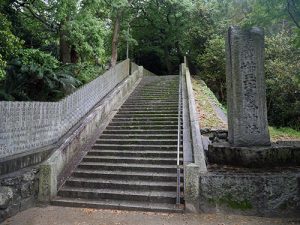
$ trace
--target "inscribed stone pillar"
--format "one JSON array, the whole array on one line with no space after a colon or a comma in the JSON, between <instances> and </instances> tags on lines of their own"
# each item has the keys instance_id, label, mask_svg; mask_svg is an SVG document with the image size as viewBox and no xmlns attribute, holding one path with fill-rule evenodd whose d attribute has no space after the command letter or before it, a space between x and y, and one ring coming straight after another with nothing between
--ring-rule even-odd
<instances>
[{"instance_id":1,"label":"inscribed stone pillar","mask_svg":"<svg viewBox=\"0 0 300 225\"><path fill-rule=\"evenodd\" d=\"M228 136L230 144L234 146L265 146L270 145L270 138L268 129L266 99L266 92L264 72L264 33L262 29L254 27L248 30L243 30L238 27L233 26L229 28L226 44L227 66L226 70L227 86L228 116Z\"/></svg>"}]
</instances>

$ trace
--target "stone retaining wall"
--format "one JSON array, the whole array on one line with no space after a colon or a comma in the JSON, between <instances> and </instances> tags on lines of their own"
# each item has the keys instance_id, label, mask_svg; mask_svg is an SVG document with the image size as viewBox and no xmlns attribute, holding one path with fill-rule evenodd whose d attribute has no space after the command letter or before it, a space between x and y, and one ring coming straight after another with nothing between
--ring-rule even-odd
<instances>
[{"instance_id":1,"label":"stone retaining wall","mask_svg":"<svg viewBox=\"0 0 300 225\"><path fill-rule=\"evenodd\" d=\"M275 217L300 217L300 170L295 169L291 170L282 168L277 171L265 171L263 170L255 172L245 169L235 169L235 171L231 171L227 168L221 167L204 174L200 174L199 185L199 191L200 195L199 202L199 208L201 212L212 213L216 212L249 215Z\"/></svg>"},{"instance_id":2,"label":"stone retaining wall","mask_svg":"<svg viewBox=\"0 0 300 225\"><path fill-rule=\"evenodd\" d=\"M0 223L5 220L5 219L14 215L21 211L26 209L35 205L38 193L38 169L29 169L31 170L20 171L19 172L3 178L0 178Z\"/></svg>"}]
</instances>

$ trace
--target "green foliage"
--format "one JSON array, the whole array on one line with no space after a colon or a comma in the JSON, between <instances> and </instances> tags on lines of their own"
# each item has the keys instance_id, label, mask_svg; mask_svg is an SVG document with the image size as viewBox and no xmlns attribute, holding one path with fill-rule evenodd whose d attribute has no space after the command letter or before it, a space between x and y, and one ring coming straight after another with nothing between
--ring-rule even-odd
<instances>
[{"instance_id":1,"label":"green foliage","mask_svg":"<svg viewBox=\"0 0 300 225\"><path fill-rule=\"evenodd\" d=\"M69 35L68 39L70 43L75 46L78 53L80 55L81 61L85 62L86 61L95 61L96 58L103 62L106 59L105 54L104 43L104 39L107 33L104 28L104 23L100 19L94 18L92 14L87 12L77 15L76 20L70 21L67 26L67 28Z\"/></svg>"},{"instance_id":2,"label":"green foliage","mask_svg":"<svg viewBox=\"0 0 300 225\"><path fill-rule=\"evenodd\" d=\"M295 48L292 42L293 40L289 33L283 31L276 35L266 38L266 79L267 89L268 111L270 123L277 126L290 126L300 130L300 95L299 97L300 83L299 77L300 71L300 49Z\"/></svg>"},{"instance_id":3,"label":"green foliage","mask_svg":"<svg viewBox=\"0 0 300 225\"><path fill-rule=\"evenodd\" d=\"M5 78L6 73L5 70L6 66L6 62L2 59L2 55L0 53L0 81Z\"/></svg>"},{"instance_id":4,"label":"green foliage","mask_svg":"<svg viewBox=\"0 0 300 225\"><path fill-rule=\"evenodd\" d=\"M83 84L90 82L95 79L102 74L103 74L104 70L105 69L101 66L88 63L79 63L77 64L71 64L62 66L59 71L60 74L68 74L75 77L78 80Z\"/></svg>"},{"instance_id":5,"label":"green foliage","mask_svg":"<svg viewBox=\"0 0 300 225\"><path fill-rule=\"evenodd\" d=\"M198 65L201 65L201 77L213 91L221 102L226 102L226 80L225 71L226 67L225 60L225 41L223 36L217 35L213 35L206 45L204 54L199 56L197 61Z\"/></svg>"},{"instance_id":6,"label":"green foliage","mask_svg":"<svg viewBox=\"0 0 300 225\"><path fill-rule=\"evenodd\" d=\"M7 74L9 74L3 82L1 90L1 100L14 100L23 101L30 100L47 101L56 100L61 98L75 89L75 87L81 85L78 80L67 74L56 73L59 67L59 62L52 56L35 49L24 49L18 58L11 60L8 64Z\"/></svg>"},{"instance_id":7,"label":"green foliage","mask_svg":"<svg viewBox=\"0 0 300 225\"><path fill-rule=\"evenodd\" d=\"M17 55L19 50L22 46L22 41L11 32L11 24L6 18L3 14L0 13L0 44L1 48L0 49L0 53L5 61L6 60L7 60L16 55Z\"/></svg>"},{"instance_id":8,"label":"green foliage","mask_svg":"<svg viewBox=\"0 0 300 225\"><path fill-rule=\"evenodd\" d=\"M22 46L22 41L11 32L11 24L4 15L0 13L0 63L0 81L5 78L6 74L5 70L6 68L7 60L11 59L12 57L17 56Z\"/></svg>"}]
</instances>

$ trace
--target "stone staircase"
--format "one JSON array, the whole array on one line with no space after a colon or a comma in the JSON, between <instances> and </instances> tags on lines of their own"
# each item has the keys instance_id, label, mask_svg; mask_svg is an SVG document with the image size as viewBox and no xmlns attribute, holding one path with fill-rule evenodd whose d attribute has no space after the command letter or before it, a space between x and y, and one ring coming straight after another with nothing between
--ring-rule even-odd
<instances>
[{"instance_id":1,"label":"stone staircase","mask_svg":"<svg viewBox=\"0 0 300 225\"><path fill-rule=\"evenodd\" d=\"M168 212L181 212L184 206L176 207L177 155L178 111L178 76L151 76L143 78L140 84L123 105L89 152L85 156L60 189L56 198L51 203L55 205L78 207L83 207L117 209L138 210ZM183 167L181 169L181 203L183 203ZM181 147L180 156L180 162L182 167L183 155Z\"/></svg>"}]
</instances>

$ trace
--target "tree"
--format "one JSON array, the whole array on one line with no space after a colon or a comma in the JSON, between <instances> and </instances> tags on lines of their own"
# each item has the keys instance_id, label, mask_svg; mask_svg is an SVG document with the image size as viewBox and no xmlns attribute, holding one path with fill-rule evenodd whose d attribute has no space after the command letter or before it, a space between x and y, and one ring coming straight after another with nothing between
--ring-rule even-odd
<instances>
[{"instance_id":1,"label":"tree","mask_svg":"<svg viewBox=\"0 0 300 225\"><path fill-rule=\"evenodd\" d=\"M199 24L198 20L201 20L201 17L196 19L192 17L193 10L195 5L194 1L190 0L165 0L163 1L158 0L146 1L139 5L138 14L136 18L132 22L133 38L137 41L138 45L134 52L134 59L147 67L157 67L159 66L150 65L151 61L156 61L161 65L161 69L154 72L171 74L177 70L178 72L178 65L183 59L183 57L189 49L187 42L188 31L193 29L191 25Z\"/></svg>"},{"instance_id":2,"label":"tree","mask_svg":"<svg viewBox=\"0 0 300 225\"><path fill-rule=\"evenodd\" d=\"M23 17L39 22L48 33L49 32L59 40L59 57L61 62L65 64L68 63L77 63L79 59L79 51L83 52L85 50L84 54L81 54L81 58L85 53L87 58L95 57L93 58L101 57L101 50L103 50L104 26L102 19L97 16L101 11L102 1L76 0L77 1L61 0L60 1L54 0L50 0L46 1L40 0L29 1L25 0L16 0L13 5ZM96 51L91 51L92 49Z\"/></svg>"},{"instance_id":3,"label":"tree","mask_svg":"<svg viewBox=\"0 0 300 225\"><path fill-rule=\"evenodd\" d=\"M7 61L14 57L18 55L20 49L23 43L22 41L11 32L11 24L4 15L0 13L0 28L1 26L0 35L0 80L4 79L5 77L6 72L5 72Z\"/></svg>"},{"instance_id":4,"label":"tree","mask_svg":"<svg viewBox=\"0 0 300 225\"><path fill-rule=\"evenodd\" d=\"M125 14L127 14L127 17L131 15L129 15L129 10L135 0L106 0L107 7L111 8L111 13L110 11L111 16L112 26L113 31L112 32L111 53L111 66L115 66L117 62L118 58L118 48L120 35L122 18L123 19Z\"/></svg>"}]
</instances>

